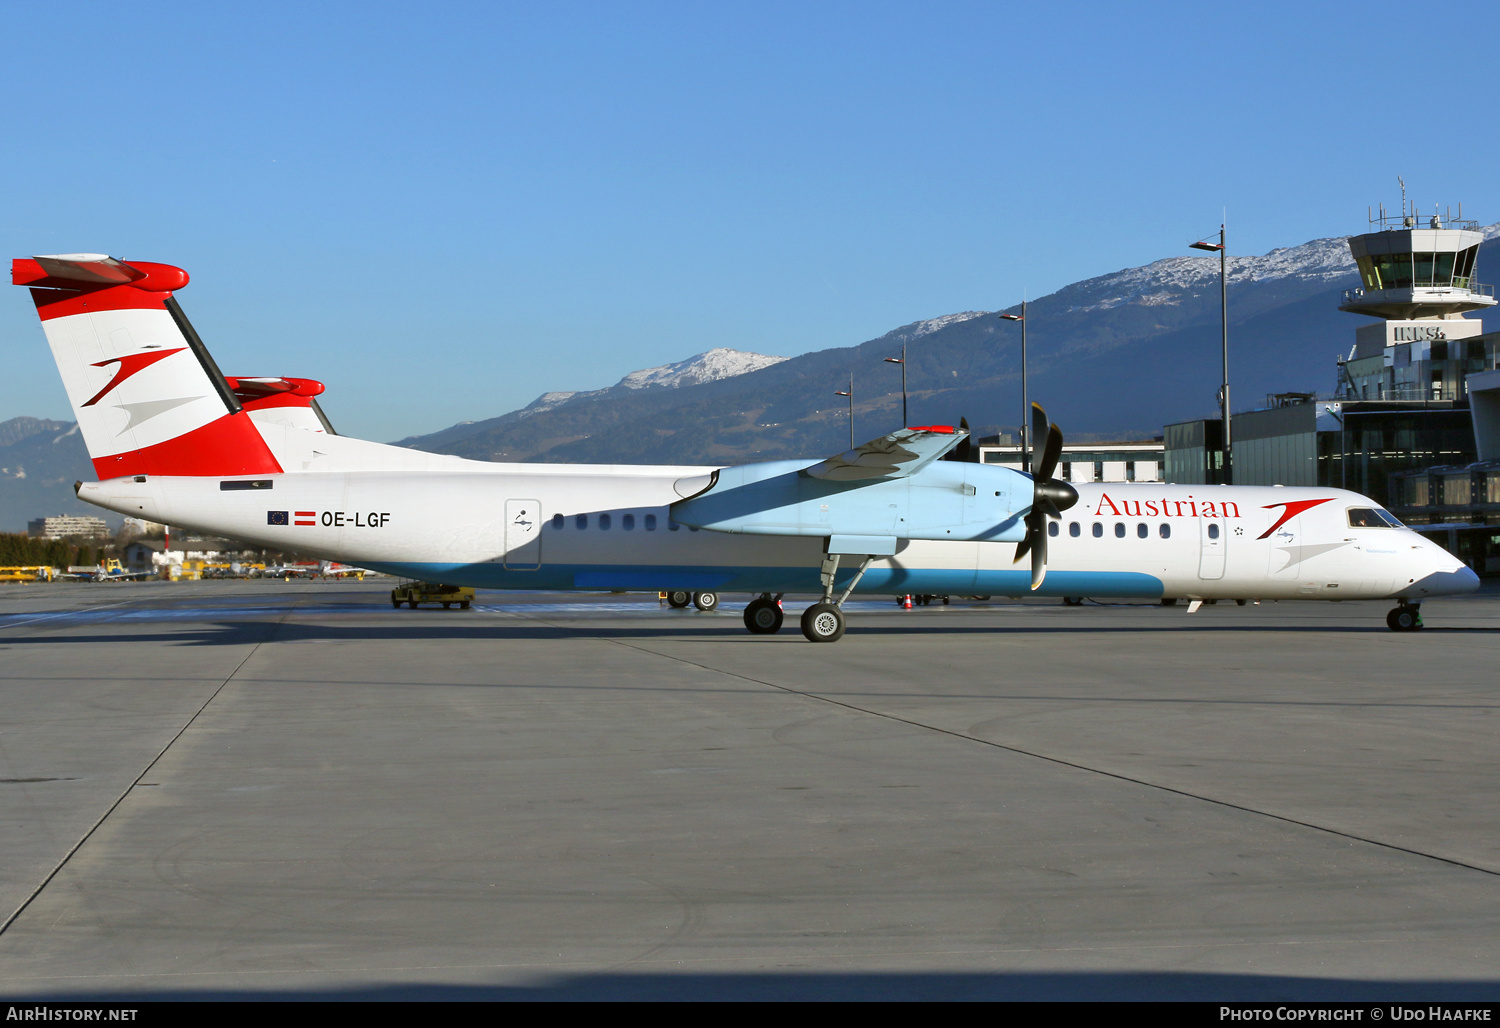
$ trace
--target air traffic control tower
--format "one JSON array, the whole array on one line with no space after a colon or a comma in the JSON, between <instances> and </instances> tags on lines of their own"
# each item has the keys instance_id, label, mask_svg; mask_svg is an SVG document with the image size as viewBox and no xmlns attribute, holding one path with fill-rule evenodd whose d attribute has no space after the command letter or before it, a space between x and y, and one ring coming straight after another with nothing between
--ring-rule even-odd
<instances>
[{"instance_id":1,"label":"air traffic control tower","mask_svg":"<svg viewBox=\"0 0 1500 1028\"><path fill-rule=\"evenodd\" d=\"M1482 335L1482 322L1463 315L1496 305L1493 287L1479 284L1475 278L1477 253L1484 238L1475 222L1463 220L1461 204L1457 220L1435 213L1424 219L1407 212L1405 200L1400 218L1388 214L1383 206L1369 221L1375 230L1349 238L1349 244L1364 285L1344 292L1340 310L1381 318L1382 322L1357 328L1355 349L1344 365L1340 393L1351 399L1384 400L1453 400L1463 398L1463 373L1469 369L1464 341Z\"/></svg>"}]
</instances>

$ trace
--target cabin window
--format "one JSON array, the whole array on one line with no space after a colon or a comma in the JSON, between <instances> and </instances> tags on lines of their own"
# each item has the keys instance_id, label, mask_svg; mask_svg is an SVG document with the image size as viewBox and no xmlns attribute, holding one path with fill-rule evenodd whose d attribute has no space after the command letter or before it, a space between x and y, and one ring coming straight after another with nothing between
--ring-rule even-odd
<instances>
[{"instance_id":1,"label":"cabin window","mask_svg":"<svg viewBox=\"0 0 1500 1028\"><path fill-rule=\"evenodd\" d=\"M622 530L633 530L635 527L635 519L634 515L630 513L627 513L622 516Z\"/></svg>"},{"instance_id":2,"label":"cabin window","mask_svg":"<svg viewBox=\"0 0 1500 1028\"><path fill-rule=\"evenodd\" d=\"M579 514L575 516L575 527L580 530L586 530L588 527L588 514Z\"/></svg>"},{"instance_id":3,"label":"cabin window","mask_svg":"<svg viewBox=\"0 0 1500 1028\"><path fill-rule=\"evenodd\" d=\"M1162 523L1159 527L1159 538L1166 539L1170 538L1171 532L1170 524Z\"/></svg>"},{"instance_id":4,"label":"cabin window","mask_svg":"<svg viewBox=\"0 0 1500 1028\"><path fill-rule=\"evenodd\" d=\"M598 517L598 526L600 530L610 530L612 521L611 515L607 513L601 513Z\"/></svg>"},{"instance_id":5,"label":"cabin window","mask_svg":"<svg viewBox=\"0 0 1500 1028\"><path fill-rule=\"evenodd\" d=\"M1139 523L1137 527L1137 534L1138 538L1144 539L1148 538L1149 530L1147 523Z\"/></svg>"},{"instance_id":6,"label":"cabin window","mask_svg":"<svg viewBox=\"0 0 1500 1028\"><path fill-rule=\"evenodd\" d=\"M644 516L644 528L648 531L654 531L657 527L657 519L655 514L649 513Z\"/></svg>"},{"instance_id":7,"label":"cabin window","mask_svg":"<svg viewBox=\"0 0 1500 1028\"><path fill-rule=\"evenodd\" d=\"M1209 523L1207 527L1207 534L1210 539L1218 539L1220 534L1218 523Z\"/></svg>"},{"instance_id":8,"label":"cabin window","mask_svg":"<svg viewBox=\"0 0 1500 1028\"><path fill-rule=\"evenodd\" d=\"M555 530L560 530L564 528L565 524L565 516L559 513L553 515L551 520L552 528Z\"/></svg>"},{"instance_id":9,"label":"cabin window","mask_svg":"<svg viewBox=\"0 0 1500 1028\"><path fill-rule=\"evenodd\" d=\"M1103 536L1104 532L1102 523L1097 522L1092 525L1092 533L1095 538L1099 538Z\"/></svg>"},{"instance_id":10,"label":"cabin window","mask_svg":"<svg viewBox=\"0 0 1500 1028\"><path fill-rule=\"evenodd\" d=\"M1126 527L1124 523L1116 523L1114 530L1114 533L1117 538L1124 538L1126 535Z\"/></svg>"},{"instance_id":11,"label":"cabin window","mask_svg":"<svg viewBox=\"0 0 1500 1028\"><path fill-rule=\"evenodd\" d=\"M1075 538L1081 536L1081 525L1077 522L1071 522L1069 528L1069 532L1070 536Z\"/></svg>"},{"instance_id":12,"label":"cabin window","mask_svg":"<svg viewBox=\"0 0 1500 1028\"><path fill-rule=\"evenodd\" d=\"M1060 525L1056 522L1050 522L1048 525L1048 534L1052 537L1058 537L1060 530Z\"/></svg>"}]
</instances>

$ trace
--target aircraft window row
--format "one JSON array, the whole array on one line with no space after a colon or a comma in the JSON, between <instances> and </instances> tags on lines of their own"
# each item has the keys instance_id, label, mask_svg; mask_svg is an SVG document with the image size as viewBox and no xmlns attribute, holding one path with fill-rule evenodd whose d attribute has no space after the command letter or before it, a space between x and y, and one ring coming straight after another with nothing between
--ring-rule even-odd
<instances>
[{"instance_id":1,"label":"aircraft window row","mask_svg":"<svg viewBox=\"0 0 1500 1028\"><path fill-rule=\"evenodd\" d=\"M601 513L596 515L596 527L600 530L610 530L613 524L611 513ZM636 514L626 513L620 517L620 527L627 531L634 530L637 525ZM657 514L647 513L640 520L645 531L655 531L658 526ZM574 527L579 530L587 530L589 526L590 514L576 514L574 518ZM555 531L565 528L567 519L564 514L558 513L551 518L551 526ZM668 528L673 531L679 530L681 526L669 521Z\"/></svg>"},{"instance_id":2,"label":"aircraft window row","mask_svg":"<svg viewBox=\"0 0 1500 1028\"><path fill-rule=\"evenodd\" d=\"M1401 522L1383 509L1351 508L1347 511L1349 527L1373 528L1402 527Z\"/></svg>"},{"instance_id":3,"label":"aircraft window row","mask_svg":"<svg viewBox=\"0 0 1500 1028\"><path fill-rule=\"evenodd\" d=\"M1080 536L1082 531L1080 523L1075 521L1069 523L1068 529L1070 537L1076 538ZM1113 532L1117 538L1124 538L1128 532L1124 522L1116 522ZM1138 538L1145 539L1149 537L1149 526L1143 522L1137 524L1136 531ZM1163 540L1171 537L1171 525L1163 523L1158 526L1158 534ZM1100 521L1092 524L1092 535L1096 538L1102 538L1104 534L1104 526ZM1056 537L1059 533L1059 524L1054 522L1049 524L1049 535ZM1210 525L1210 538L1218 538L1218 525Z\"/></svg>"}]
</instances>

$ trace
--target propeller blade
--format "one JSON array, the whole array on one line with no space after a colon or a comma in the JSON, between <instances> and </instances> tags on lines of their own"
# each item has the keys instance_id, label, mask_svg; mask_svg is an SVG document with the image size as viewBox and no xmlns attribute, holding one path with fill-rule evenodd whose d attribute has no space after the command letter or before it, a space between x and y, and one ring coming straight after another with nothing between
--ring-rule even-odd
<instances>
[{"instance_id":1,"label":"propeller blade","mask_svg":"<svg viewBox=\"0 0 1500 1028\"><path fill-rule=\"evenodd\" d=\"M963 435L963 439L950 451L942 459L950 461L972 462L972 438L966 418L960 418L959 433Z\"/></svg>"},{"instance_id":2,"label":"propeller blade","mask_svg":"<svg viewBox=\"0 0 1500 1028\"><path fill-rule=\"evenodd\" d=\"M1034 462L1032 474L1038 480L1050 480L1055 472L1062 452L1063 442L1063 435L1056 425L1051 425L1047 433L1045 447L1039 464Z\"/></svg>"},{"instance_id":3,"label":"propeller blade","mask_svg":"<svg viewBox=\"0 0 1500 1028\"><path fill-rule=\"evenodd\" d=\"M1041 585L1045 577L1047 566L1047 534L1044 527L1039 531L1035 533L1035 543L1031 552L1031 590L1036 591Z\"/></svg>"},{"instance_id":4,"label":"propeller blade","mask_svg":"<svg viewBox=\"0 0 1500 1028\"><path fill-rule=\"evenodd\" d=\"M1042 451L1043 441L1049 439L1049 420L1044 410L1039 403L1033 402L1031 412L1032 423L1029 438L1031 453L1030 467L1034 476L1038 478L1050 477L1050 472L1046 475L1038 474L1037 470L1042 459Z\"/></svg>"}]
</instances>

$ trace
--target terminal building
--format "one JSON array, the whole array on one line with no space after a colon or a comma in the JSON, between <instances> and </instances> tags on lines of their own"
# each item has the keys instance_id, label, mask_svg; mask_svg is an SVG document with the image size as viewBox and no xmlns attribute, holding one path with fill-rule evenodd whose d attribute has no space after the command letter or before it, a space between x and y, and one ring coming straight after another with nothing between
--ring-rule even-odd
<instances>
[{"instance_id":1,"label":"terminal building","mask_svg":"<svg viewBox=\"0 0 1500 1028\"><path fill-rule=\"evenodd\" d=\"M1268 397L1264 409L1232 414L1232 476L1235 484L1342 487L1355 490L1391 507L1401 506L1391 494L1393 477L1437 466L1463 466L1479 459L1469 407L1470 376L1494 370L1500 334L1485 335L1480 320L1465 316L1496 305L1494 290L1476 280L1477 251L1484 238L1476 223L1432 216L1424 227L1404 211L1399 219L1381 212L1372 231L1349 240L1363 285L1345 292L1340 310L1382 319L1357 328L1349 356L1338 363L1338 386L1332 399L1294 393ZM1223 482L1223 432L1221 419L1203 419L1166 426L1164 433L1167 480L1189 484Z\"/></svg>"},{"instance_id":2,"label":"terminal building","mask_svg":"<svg viewBox=\"0 0 1500 1028\"><path fill-rule=\"evenodd\" d=\"M93 538L104 537L110 534L107 523L102 519L90 516L59 515L35 519L28 522L28 534L33 537L52 539L61 539L71 537L84 537Z\"/></svg>"},{"instance_id":3,"label":"terminal building","mask_svg":"<svg viewBox=\"0 0 1500 1028\"><path fill-rule=\"evenodd\" d=\"M1071 482L1150 482L1163 480L1164 442L1156 440L1101 443L1065 443L1059 463L1062 479ZM983 441L977 446L979 462L1022 470L1021 448L1012 441L993 442Z\"/></svg>"}]
</instances>

